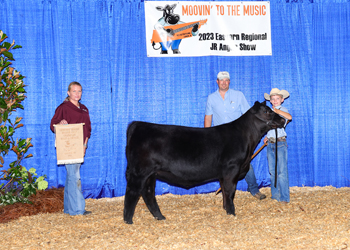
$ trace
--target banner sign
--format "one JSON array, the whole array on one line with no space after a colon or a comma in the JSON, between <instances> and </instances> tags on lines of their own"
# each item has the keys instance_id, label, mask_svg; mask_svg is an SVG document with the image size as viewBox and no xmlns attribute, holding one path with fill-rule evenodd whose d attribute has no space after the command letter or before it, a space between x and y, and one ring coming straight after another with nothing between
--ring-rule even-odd
<instances>
[{"instance_id":1,"label":"banner sign","mask_svg":"<svg viewBox=\"0 0 350 250\"><path fill-rule=\"evenodd\" d=\"M55 136L56 140L55 143L57 155L57 165L66 164L71 164L80 163L84 162L84 157L83 134L83 123L78 124L58 125L54 125L55 131Z\"/></svg>"},{"instance_id":2,"label":"banner sign","mask_svg":"<svg viewBox=\"0 0 350 250\"><path fill-rule=\"evenodd\" d=\"M208 56L212 55L223 56L251 56L272 55L271 38L270 7L270 2L234 2L208 2L186 1L144 1L145 11L146 38L147 56L152 57L199 56Z\"/></svg>"}]
</instances>

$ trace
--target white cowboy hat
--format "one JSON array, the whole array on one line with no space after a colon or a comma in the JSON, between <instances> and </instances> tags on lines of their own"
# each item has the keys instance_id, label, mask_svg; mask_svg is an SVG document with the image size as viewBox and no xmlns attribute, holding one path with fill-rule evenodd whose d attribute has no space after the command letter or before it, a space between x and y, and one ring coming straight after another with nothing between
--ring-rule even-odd
<instances>
[{"instance_id":1,"label":"white cowboy hat","mask_svg":"<svg viewBox=\"0 0 350 250\"><path fill-rule=\"evenodd\" d=\"M264 96L266 100L270 100L270 97L274 95L279 95L283 97L283 99L287 98L290 95L288 91L284 90L280 90L277 88L273 88L270 92L270 94L265 93Z\"/></svg>"}]
</instances>

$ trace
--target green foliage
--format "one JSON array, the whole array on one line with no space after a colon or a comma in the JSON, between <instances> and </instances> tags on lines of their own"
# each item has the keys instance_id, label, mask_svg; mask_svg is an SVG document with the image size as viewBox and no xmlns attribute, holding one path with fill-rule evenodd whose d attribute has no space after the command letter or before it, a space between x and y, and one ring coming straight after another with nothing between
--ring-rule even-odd
<instances>
[{"instance_id":1,"label":"green foliage","mask_svg":"<svg viewBox=\"0 0 350 250\"><path fill-rule=\"evenodd\" d=\"M0 196L0 205L3 206L10 205L18 202L27 203L31 203L28 198L24 197L21 197L17 195L13 192L8 192Z\"/></svg>"},{"instance_id":2,"label":"green foliage","mask_svg":"<svg viewBox=\"0 0 350 250\"><path fill-rule=\"evenodd\" d=\"M21 48L20 44L15 46L15 40L12 43L4 42L7 37L0 29L0 168L3 168L4 161L4 157L8 155L10 151L14 152L16 156L16 160L10 163L8 170L2 170L0 176L0 180L5 181L5 184L0 185L0 205L6 205L18 202L29 202L28 197L33 194L36 194L36 190L43 190L47 188L48 184L45 180L46 176L36 177L36 171L33 167L27 171L21 164L22 160L26 158L32 157L32 154L28 154L28 149L33 146L31 143L31 138L23 139L14 139L15 130L24 126L21 122L22 117L17 117L11 122L12 114L19 108L23 109L22 102L26 98L25 93L25 86L23 82L24 77L11 66L14 59L11 50Z\"/></svg>"}]
</instances>

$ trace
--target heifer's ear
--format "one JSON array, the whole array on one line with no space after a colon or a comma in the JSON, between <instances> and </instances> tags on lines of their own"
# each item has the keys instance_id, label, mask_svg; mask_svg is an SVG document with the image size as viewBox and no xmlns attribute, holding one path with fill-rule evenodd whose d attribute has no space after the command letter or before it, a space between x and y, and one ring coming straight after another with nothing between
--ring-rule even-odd
<instances>
[{"instance_id":1,"label":"heifer's ear","mask_svg":"<svg viewBox=\"0 0 350 250\"><path fill-rule=\"evenodd\" d=\"M266 100L261 103L262 105L266 106Z\"/></svg>"},{"instance_id":2,"label":"heifer's ear","mask_svg":"<svg viewBox=\"0 0 350 250\"><path fill-rule=\"evenodd\" d=\"M256 113L258 112L261 104L257 101L253 104L255 105L251 108L251 112L255 114Z\"/></svg>"}]
</instances>

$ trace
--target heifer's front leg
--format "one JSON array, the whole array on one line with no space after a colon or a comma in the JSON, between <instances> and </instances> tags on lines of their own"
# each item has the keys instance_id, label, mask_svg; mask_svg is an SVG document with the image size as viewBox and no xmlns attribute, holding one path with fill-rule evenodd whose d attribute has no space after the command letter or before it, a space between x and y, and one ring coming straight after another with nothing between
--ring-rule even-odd
<instances>
[{"instance_id":1,"label":"heifer's front leg","mask_svg":"<svg viewBox=\"0 0 350 250\"><path fill-rule=\"evenodd\" d=\"M221 179L223 178L219 179L221 189L223 200L223 209L226 210L226 201L225 188L223 184L223 179Z\"/></svg>"},{"instance_id":2,"label":"heifer's front leg","mask_svg":"<svg viewBox=\"0 0 350 250\"><path fill-rule=\"evenodd\" d=\"M221 183L222 188L223 192L223 201L224 209L226 210L227 214L230 214L235 215L235 209L233 201L235 196L236 188L237 184L237 180L228 179L224 179Z\"/></svg>"},{"instance_id":3,"label":"heifer's front leg","mask_svg":"<svg viewBox=\"0 0 350 250\"><path fill-rule=\"evenodd\" d=\"M155 190L156 180L155 175L153 175L148 178L144 187L141 194L149 210L152 214L157 220L162 220L166 219L162 214L157 203L155 196Z\"/></svg>"},{"instance_id":4,"label":"heifer's front leg","mask_svg":"<svg viewBox=\"0 0 350 250\"><path fill-rule=\"evenodd\" d=\"M233 201L235 196L236 189L237 183L235 183L229 188L226 187L225 196L226 194L226 210L227 214L230 214L235 215L235 209Z\"/></svg>"}]
</instances>

